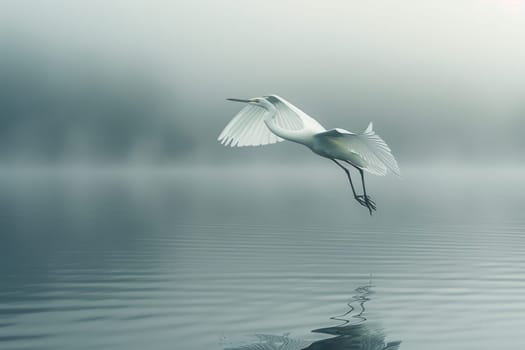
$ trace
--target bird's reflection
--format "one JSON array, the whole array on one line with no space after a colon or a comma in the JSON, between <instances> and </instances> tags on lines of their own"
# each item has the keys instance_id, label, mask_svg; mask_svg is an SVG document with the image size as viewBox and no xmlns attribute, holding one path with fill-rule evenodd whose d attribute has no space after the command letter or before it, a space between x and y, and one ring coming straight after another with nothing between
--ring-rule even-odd
<instances>
[{"instance_id":1,"label":"bird's reflection","mask_svg":"<svg viewBox=\"0 0 525 350\"><path fill-rule=\"evenodd\" d=\"M258 341L252 344L226 349L224 350L398 350L402 341L393 341L387 342L383 329L376 324L370 322L365 316L365 303L371 299L370 296L372 294L371 285L366 285L356 289L357 293L348 304L349 310L340 316L331 317L332 320L337 320L342 322L340 325L331 327L312 330L312 332L333 335L332 337L312 342L293 338L286 335L256 335Z\"/></svg>"},{"instance_id":2,"label":"bird's reflection","mask_svg":"<svg viewBox=\"0 0 525 350\"><path fill-rule=\"evenodd\" d=\"M337 336L330 338L317 341L302 349L305 350L398 350L401 343L400 341L386 342L384 333L380 329L371 327L365 324L360 324L358 325L350 325L339 327L326 328L312 331L315 332L329 334L336 334Z\"/></svg>"}]
</instances>

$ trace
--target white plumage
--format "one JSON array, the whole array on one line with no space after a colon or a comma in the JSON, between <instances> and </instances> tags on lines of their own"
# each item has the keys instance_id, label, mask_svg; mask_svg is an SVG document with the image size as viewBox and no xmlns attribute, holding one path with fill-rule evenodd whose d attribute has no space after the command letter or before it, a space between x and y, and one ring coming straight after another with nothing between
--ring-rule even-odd
<instances>
[{"instance_id":1,"label":"white plumage","mask_svg":"<svg viewBox=\"0 0 525 350\"><path fill-rule=\"evenodd\" d=\"M367 128L361 134L356 134L340 128L333 129L314 135L315 141L314 146L324 157L346 160L366 171L375 175L385 176L390 171L400 177L400 171L397 163L389 147L383 139L374 132L372 122L370 122Z\"/></svg>"},{"instance_id":2,"label":"white plumage","mask_svg":"<svg viewBox=\"0 0 525 350\"><path fill-rule=\"evenodd\" d=\"M376 209L375 204L367 195L364 182L363 171L382 176L390 172L400 176L400 169L389 147L383 139L374 132L372 122L360 135L340 128L332 129L327 131L321 124L301 110L283 98L276 95L271 95L244 100L238 99L228 99L234 101L248 103L226 126L217 139L224 145L234 147L267 145L286 140L302 144L310 148L314 152L333 161L345 171L351 184L355 199L371 211ZM360 172L363 186L363 195L356 194L348 169L342 165L340 160L354 167Z\"/></svg>"},{"instance_id":3,"label":"white plumage","mask_svg":"<svg viewBox=\"0 0 525 350\"><path fill-rule=\"evenodd\" d=\"M219 141L225 145L241 147L244 146L257 146L271 144L282 141L283 139L272 133L264 123L265 110L254 105L247 105L231 120L219 136ZM276 122L280 127L297 130L302 127L300 120L293 120L287 123L277 116Z\"/></svg>"},{"instance_id":4,"label":"white plumage","mask_svg":"<svg viewBox=\"0 0 525 350\"><path fill-rule=\"evenodd\" d=\"M283 141L284 139L271 132L264 122L266 110L254 104L248 104L230 121L221 133L218 139L221 143L232 147L253 146L265 145ZM306 123L317 122L296 107L280 97L274 96L265 97L274 105L276 112L273 121L279 127L289 130L300 130L304 128Z\"/></svg>"}]
</instances>

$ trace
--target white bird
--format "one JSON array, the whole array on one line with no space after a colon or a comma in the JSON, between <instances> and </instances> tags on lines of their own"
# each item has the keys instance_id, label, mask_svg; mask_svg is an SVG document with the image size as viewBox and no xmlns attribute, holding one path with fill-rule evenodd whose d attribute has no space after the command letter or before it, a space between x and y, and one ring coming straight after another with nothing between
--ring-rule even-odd
<instances>
[{"instance_id":1,"label":"white bird","mask_svg":"<svg viewBox=\"0 0 525 350\"><path fill-rule=\"evenodd\" d=\"M385 176L389 171L400 176L400 170L391 150L384 140L373 131L373 125L370 121L368 126L362 133L358 134L339 128L327 130L317 121L283 98L276 95L271 95L246 99L227 98L227 100L246 103L247 104L226 126L217 139L224 145L234 147L267 145L286 140L304 145L320 156L330 159L345 171L351 186L354 197L361 205L366 206L371 214L376 208L374 201L367 195L364 180L364 171L376 175ZM358 170L360 174L363 188L363 195L357 195L349 171L341 162L345 162Z\"/></svg>"}]
</instances>

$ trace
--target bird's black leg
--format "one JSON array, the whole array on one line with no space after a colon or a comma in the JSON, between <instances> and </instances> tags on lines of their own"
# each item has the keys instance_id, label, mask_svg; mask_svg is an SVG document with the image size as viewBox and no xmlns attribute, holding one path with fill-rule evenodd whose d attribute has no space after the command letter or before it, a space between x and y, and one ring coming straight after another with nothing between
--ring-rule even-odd
<instances>
[{"instance_id":1,"label":"bird's black leg","mask_svg":"<svg viewBox=\"0 0 525 350\"><path fill-rule=\"evenodd\" d=\"M358 168L358 170L360 173L362 182L363 190L363 195L365 202L366 203L370 213L371 216L372 214L372 210L376 210L376 208L375 204L371 199L366 193L366 190L364 178L364 173L362 169Z\"/></svg>"},{"instance_id":2,"label":"bird's black leg","mask_svg":"<svg viewBox=\"0 0 525 350\"><path fill-rule=\"evenodd\" d=\"M368 200L366 199L367 197L366 196L358 195L356 194L349 170L341 164L334 159L330 159L344 170L347 176L351 186L354 196L354 197L361 205L366 206L369 210L371 213L371 206L375 211L375 203L368 198Z\"/></svg>"},{"instance_id":3,"label":"bird's black leg","mask_svg":"<svg viewBox=\"0 0 525 350\"><path fill-rule=\"evenodd\" d=\"M334 159L331 159L331 160L344 170L347 176L351 186L352 192L353 190L354 198L356 198L357 200L358 197L355 191L355 190L350 174L349 170L341 164Z\"/></svg>"},{"instance_id":4,"label":"bird's black leg","mask_svg":"<svg viewBox=\"0 0 525 350\"><path fill-rule=\"evenodd\" d=\"M376 209L376 205L374 201L368 196L366 192L366 188L364 178L364 173L362 169L354 165L347 161L346 162L356 168L359 172L361 177L363 190L363 196L357 196L359 197L358 201L361 197L365 204L364 205L369 209L370 215L372 215L372 211Z\"/></svg>"}]
</instances>

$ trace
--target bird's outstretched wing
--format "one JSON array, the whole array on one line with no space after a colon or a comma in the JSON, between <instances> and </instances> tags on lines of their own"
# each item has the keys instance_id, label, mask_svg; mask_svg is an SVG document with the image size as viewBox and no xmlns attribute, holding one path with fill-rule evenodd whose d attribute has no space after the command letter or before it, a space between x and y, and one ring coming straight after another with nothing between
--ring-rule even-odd
<instances>
[{"instance_id":1,"label":"bird's outstretched wing","mask_svg":"<svg viewBox=\"0 0 525 350\"><path fill-rule=\"evenodd\" d=\"M276 95L272 95L270 96L266 96L266 99L274 105L277 110L277 115L281 118L287 120L296 120L300 121L300 127L294 130L297 130L307 128L314 132L322 132L327 130L314 119L294 105L288 101L281 97Z\"/></svg>"},{"instance_id":2,"label":"bird's outstretched wing","mask_svg":"<svg viewBox=\"0 0 525 350\"><path fill-rule=\"evenodd\" d=\"M260 107L254 105L248 104L228 123L217 139L223 144L233 147L268 145L282 141L284 140L272 133L267 127L264 121L266 110ZM300 130L306 127L315 128L319 131L325 130L321 125L298 108L282 98L276 95L264 96L276 109L276 113L272 121L279 127L290 130Z\"/></svg>"},{"instance_id":3,"label":"bird's outstretched wing","mask_svg":"<svg viewBox=\"0 0 525 350\"><path fill-rule=\"evenodd\" d=\"M240 147L245 146L253 146L271 144L282 141L282 139L272 133L271 132L264 123L264 115L266 112L264 109L250 104L245 105L226 126L221 133L218 138L221 143L226 146L228 145L232 147L236 146Z\"/></svg>"},{"instance_id":4,"label":"bird's outstretched wing","mask_svg":"<svg viewBox=\"0 0 525 350\"><path fill-rule=\"evenodd\" d=\"M371 121L368 126L362 134L355 134L356 138L361 142L363 146L366 146L366 149L363 149L363 154L368 157L372 158L375 156L386 168L397 176L401 176L400 170L396 160L393 155L390 148L382 138L374 132L373 128L373 124Z\"/></svg>"},{"instance_id":5,"label":"bird's outstretched wing","mask_svg":"<svg viewBox=\"0 0 525 350\"><path fill-rule=\"evenodd\" d=\"M344 139L343 147L345 147L351 156L348 160L351 162L354 158L358 159L360 164L355 165L375 175L386 175L389 170L400 177L400 170L397 162L391 152L391 150L384 140L374 132L372 122L368 126L361 134L355 134L342 129L335 129L329 130L324 133L317 135L322 137L324 134L328 137L340 138Z\"/></svg>"}]
</instances>

